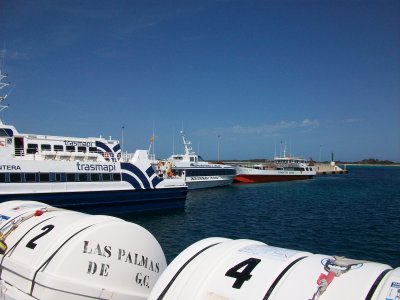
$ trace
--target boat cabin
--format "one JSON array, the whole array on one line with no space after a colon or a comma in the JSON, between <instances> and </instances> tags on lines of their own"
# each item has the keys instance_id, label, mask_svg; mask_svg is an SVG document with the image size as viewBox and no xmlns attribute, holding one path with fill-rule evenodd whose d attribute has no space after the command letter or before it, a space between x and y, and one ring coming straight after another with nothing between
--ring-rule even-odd
<instances>
[{"instance_id":1,"label":"boat cabin","mask_svg":"<svg viewBox=\"0 0 400 300\"><path fill-rule=\"evenodd\" d=\"M115 140L106 140L102 138L84 138L66 137L43 135L21 134L12 126L5 125L0 125L0 148L4 148L10 155L17 159L33 159L74 160L83 161L81 160L96 161L109 160L116 161L118 158L113 154L120 149L119 142Z\"/></svg>"}]
</instances>

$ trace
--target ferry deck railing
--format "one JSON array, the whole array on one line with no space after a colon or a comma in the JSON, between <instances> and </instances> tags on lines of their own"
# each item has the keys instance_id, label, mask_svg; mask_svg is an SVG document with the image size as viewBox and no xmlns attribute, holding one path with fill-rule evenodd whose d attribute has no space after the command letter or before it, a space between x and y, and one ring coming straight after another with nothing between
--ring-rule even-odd
<instances>
[{"instance_id":1,"label":"ferry deck railing","mask_svg":"<svg viewBox=\"0 0 400 300\"><path fill-rule=\"evenodd\" d=\"M134 155L135 154L126 152L116 156L113 152L93 151L86 152L80 151L56 151L44 150L40 151L37 149L33 149L15 148L13 156L23 158L29 160L39 160L48 158L52 159L67 160L92 160L96 161L102 158L106 160L117 161L122 161L127 162L131 160Z\"/></svg>"}]
</instances>

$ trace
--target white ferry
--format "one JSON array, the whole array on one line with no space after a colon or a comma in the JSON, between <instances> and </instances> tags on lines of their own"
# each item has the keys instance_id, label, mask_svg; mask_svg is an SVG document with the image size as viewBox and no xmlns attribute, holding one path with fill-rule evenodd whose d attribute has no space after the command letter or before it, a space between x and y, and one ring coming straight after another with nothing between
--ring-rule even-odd
<instances>
[{"instance_id":1,"label":"white ferry","mask_svg":"<svg viewBox=\"0 0 400 300\"><path fill-rule=\"evenodd\" d=\"M184 207L187 191L187 187L184 181L178 178L168 180L164 180L158 176L149 161L147 150L137 150L134 154L122 153L119 141L101 138L83 138L28 134L19 133L14 126L4 124L0 118L0 202L7 200L39 200L50 205L77 210L95 212L104 212L105 208L107 213L115 212L142 211L147 210ZM0 72L0 91L9 84L2 81L6 76ZM4 110L7 106L2 103L8 95L0 96L0 111Z\"/></svg>"},{"instance_id":2,"label":"white ferry","mask_svg":"<svg viewBox=\"0 0 400 300\"><path fill-rule=\"evenodd\" d=\"M170 156L166 161L159 162L158 167L159 172L168 178L181 178L185 180L189 190L194 189L217 187L231 185L236 174L235 168L229 165L219 164L215 164L204 161L203 159L192 150L191 141L187 139L185 134L182 130L181 133L185 152L184 154L174 155Z\"/></svg>"},{"instance_id":3,"label":"white ferry","mask_svg":"<svg viewBox=\"0 0 400 300\"><path fill-rule=\"evenodd\" d=\"M234 180L235 182L244 183L256 183L265 182L284 181L308 179L313 178L316 174L315 168L302 157L292 157L286 154L286 147L284 148L282 157L274 157L274 160L264 164L244 165L240 165L236 166L237 175Z\"/></svg>"}]
</instances>

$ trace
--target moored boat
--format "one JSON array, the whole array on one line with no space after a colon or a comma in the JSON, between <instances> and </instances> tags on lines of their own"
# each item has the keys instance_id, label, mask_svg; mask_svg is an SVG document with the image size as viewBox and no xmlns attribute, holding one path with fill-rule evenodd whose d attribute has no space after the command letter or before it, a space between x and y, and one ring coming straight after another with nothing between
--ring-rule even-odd
<instances>
[{"instance_id":1,"label":"moored boat","mask_svg":"<svg viewBox=\"0 0 400 300\"><path fill-rule=\"evenodd\" d=\"M110 139L98 138L82 138L19 133L14 126L4 124L0 119L0 201L11 200L36 200L55 206L98 213L141 211L184 207L188 187L182 179L164 180L158 176L149 161L147 150L138 150L133 154L122 153L119 141ZM0 72L0 90L9 84L1 82L6 76ZM2 103L8 96L0 96L0 110L7 108Z\"/></svg>"},{"instance_id":2,"label":"moored boat","mask_svg":"<svg viewBox=\"0 0 400 300\"><path fill-rule=\"evenodd\" d=\"M236 166L236 170L237 174L234 180L235 182L244 183L254 183L269 182L282 181L312 179L316 174L315 168L302 157L291 157L290 155L286 155L286 149L284 149L282 157L275 157L273 161L268 162L264 164L244 165L240 165Z\"/></svg>"},{"instance_id":3,"label":"moored boat","mask_svg":"<svg viewBox=\"0 0 400 300\"><path fill-rule=\"evenodd\" d=\"M231 184L236 174L235 168L233 166L216 163L211 163L203 160L201 156L198 155L192 150L191 141L187 139L185 134L182 130L181 133L185 152L184 154L172 155L167 160L158 162L157 169L165 178L181 178L185 180L189 190L194 189L209 188L213 187L226 186Z\"/></svg>"}]
</instances>

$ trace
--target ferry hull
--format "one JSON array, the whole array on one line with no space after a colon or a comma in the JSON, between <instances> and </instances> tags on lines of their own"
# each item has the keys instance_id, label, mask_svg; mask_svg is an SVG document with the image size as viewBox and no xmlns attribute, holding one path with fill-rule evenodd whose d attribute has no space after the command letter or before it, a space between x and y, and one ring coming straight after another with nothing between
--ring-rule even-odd
<instances>
[{"instance_id":1,"label":"ferry hull","mask_svg":"<svg viewBox=\"0 0 400 300\"><path fill-rule=\"evenodd\" d=\"M4 195L0 195L0 202L11 200L27 200L40 201L53 206L90 213L126 213L170 209L177 209L184 208L187 191L187 187L178 188L131 190L107 191L92 191L44 193L8 194Z\"/></svg>"},{"instance_id":2,"label":"ferry hull","mask_svg":"<svg viewBox=\"0 0 400 300\"><path fill-rule=\"evenodd\" d=\"M285 181L300 180L304 180L313 178L313 176L311 175L237 175L234 180L234 182L241 183L255 183L276 182Z\"/></svg>"},{"instance_id":3,"label":"ferry hull","mask_svg":"<svg viewBox=\"0 0 400 300\"><path fill-rule=\"evenodd\" d=\"M227 186L231 184L232 184L233 180L234 180L234 176L230 176L225 178L211 179L199 179L195 177L187 177L186 179L186 183L188 187L189 190L198 189L208 188L219 187Z\"/></svg>"}]
</instances>

